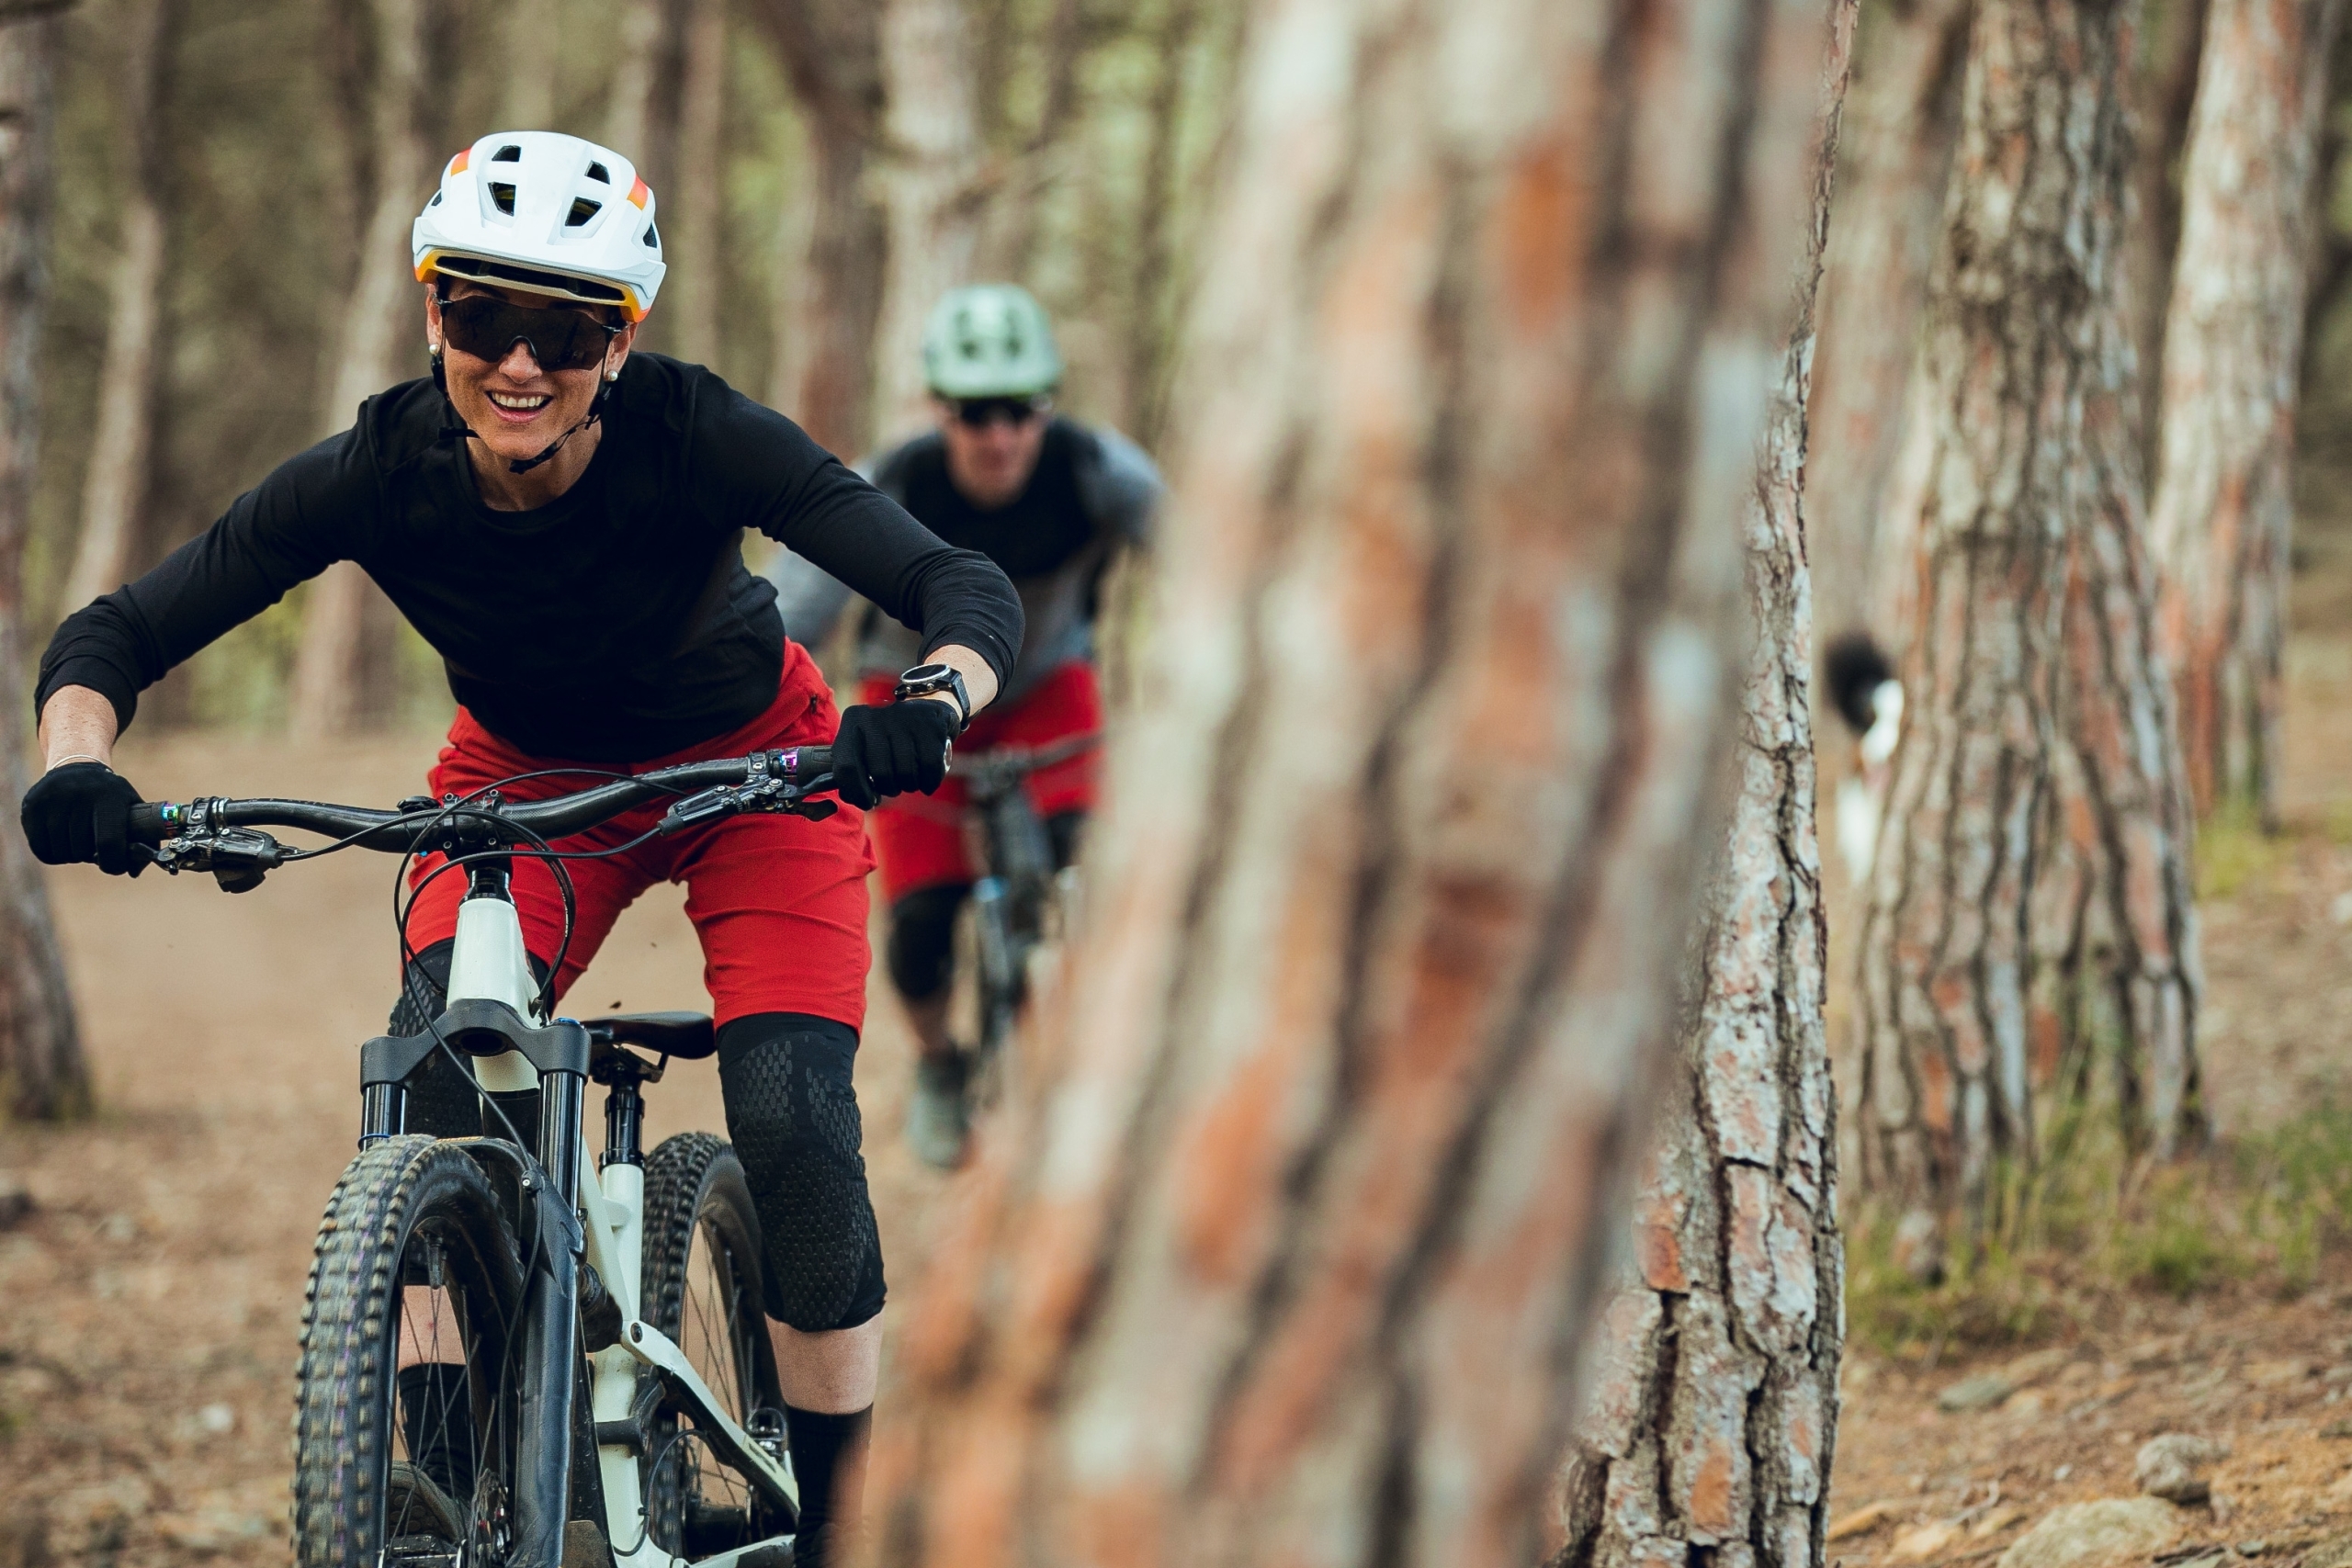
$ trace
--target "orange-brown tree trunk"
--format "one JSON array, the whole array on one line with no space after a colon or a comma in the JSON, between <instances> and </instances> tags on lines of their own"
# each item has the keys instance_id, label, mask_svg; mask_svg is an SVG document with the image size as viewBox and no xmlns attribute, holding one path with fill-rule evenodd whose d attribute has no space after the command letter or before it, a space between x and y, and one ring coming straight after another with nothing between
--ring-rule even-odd
<instances>
[{"instance_id":1,"label":"orange-brown tree trunk","mask_svg":"<svg viewBox=\"0 0 2352 1568\"><path fill-rule=\"evenodd\" d=\"M880 6L881 56L888 97L887 130L888 164L881 173L889 219L888 262L875 337L875 435L887 441L927 423L926 391L920 356L921 329L935 303L951 288L974 280L984 215L987 166L980 140L975 73L975 50L966 0L884 0Z\"/></svg>"},{"instance_id":2,"label":"orange-brown tree trunk","mask_svg":"<svg viewBox=\"0 0 2352 1568\"><path fill-rule=\"evenodd\" d=\"M2184 217L2163 363L2163 412L2151 529L2163 592L2163 626L2178 697L2183 750L2199 808L2233 806L2277 823L2284 649L2293 509L2295 430L2312 226L2321 215L2314 175L2343 0L2213 0L2183 188Z\"/></svg>"},{"instance_id":3,"label":"orange-brown tree trunk","mask_svg":"<svg viewBox=\"0 0 2352 1568\"><path fill-rule=\"evenodd\" d=\"M55 105L51 74L61 25L53 19L8 20L0 9L0 691L11 704L25 701L23 558L30 523L40 405L39 348L46 299L46 265L52 197ZM70 1116L89 1107L91 1085L43 878L16 822L28 772L29 716L21 707L0 723L0 1113L39 1118Z\"/></svg>"},{"instance_id":4,"label":"orange-brown tree trunk","mask_svg":"<svg viewBox=\"0 0 2352 1568\"><path fill-rule=\"evenodd\" d=\"M1499 6L1277 0L1255 15L1233 146L1183 348L1158 633L1140 711L1118 737L1091 870L1090 920L980 1156L958 1226L935 1253L905 1339L893 1420L877 1429L872 1529L888 1564L1530 1564L1561 1544L1554 1480L1568 1438L1572 1368L1603 1281L1610 1205L1643 1086L1671 1034L1672 997L1704 854L1739 623L1738 525L1786 333L1787 281L1803 246L1822 32L1819 4L1510 0Z\"/></svg>"},{"instance_id":5,"label":"orange-brown tree trunk","mask_svg":"<svg viewBox=\"0 0 2352 1568\"><path fill-rule=\"evenodd\" d=\"M1750 642L1741 682L1733 808L1704 909L1692 994L1636 1193L1627 1278L1607 1307L1594 1360L1596 1387L1566 1472L1563 1517L1568 1540L1554 1568L1628 1568L1712 1560L1774 1568L1819 1568L1823 1562L1842 1333L1843 1253L1836 1218L1834 1106L1825 1018L1826 938L1814 818L1811 604L1800 498L1807 450L1807 376L1856 4L1832 0L1815 172L1814 234L1794 287L1793 322L1761 448L1744 536Z\"/></svg>"},{"instance_id":6,"label":"orange-brown tree trunk","mask_svg":"<svg viewBox=\"0 0 2352 1568\"><path fill-rule=\"evenodd\" d=\"M2155 457L2165 339L2175 267L2182 234L2184 167L2208 25L2209 0L2156 0L2143 27L2143 60L2134 81L2135 211L2126 231L2125 278L2141 374L2141 441L2152 465Z\"/></svg>"},{"instance_id":7,"label":"orange-brown tree trunk","mask_svg":"<svg viewBox=\"0 0 2352 1568\"><path fill-rule=\"evenodd\" d=\"M1906 558L1910 543L1889 495L1915 396L1921 322L1958 126L1961 67L1965 52L1970 0L1887 0L1871 6L1862 20L1840 149L1839 187L1821 286L1809 408L1811 444L1804 482L1817 624L1827 637L1867 630L1892 650L1902 644L1900 598L1888 558Z\"/></svg>"},{"instance_id":8,"label":"orange-brown tree trunk","mask_svg":"<svg viewBox=\"0 0 2352 1568\"><path fill-rule=\"evenodd\" d=\"M166 176L163 121L170 46L183 7L179 0L140 0L125 16L127 51L121 97L130 157L111 294L108 325L75 553L60 602L69 612L116 588L150 564L138 558L146 501L156 414L158 348L163 335L164 288L166 268Z\"/></svg>"},{"instance_id":9,"label":"orange-brown tree trunk","mask_svg":"<svg viewBox=\"0 0 2352 1568\"><path fill-rule=\"evenodd\" d=\"M844 461L861 457L873 437L874 344L888 248L888 216L868 178L882 131L883 83L876 7L864 0L760 0L754 12L781 59L809 141L811 170L804 219L794 229L803 237L801 253L786 264L769 401Z\"/></svg>"},{"instance_id":10,"label":"orange-brown tree trunk","mask_svg":"<svg viewBox=\"0 0 2352 1568\"><path fill-rule=\"evenodd\" d=\"M2132 167L2122 87L2136 6L2096 0L1979 0L1967 68L1962 135L1928 322L1927 395L1933 445L1919 519L1920 620L1902 666L1907 699L1860 942L1860 1058L1848 1083L1859 1150L1855 1186L1938 1226L1983 1224L1996 1165L2041 1159L2053 1099L2103 1095L2127 1143L2166 1154L2200 1126L2194 1038L2197 951L2188 872L2188 815L2168 689L2155 650L2154 581L2144 552L2134 360L2118 262Z\"/></svg>"},{"instance_id":11,"label":"orange-brown tree trunk","mask_svg":"<svg viewBox=\"0 0 2352 1568\"><path fill-rule=\"evenodd\" d=\"M361 401L422 368L422 305L409 265L408 231L439 170L427 138L429 103L425 67L437 0L368 0L367 15L374 31L374 71L364 109L364 130L352 128L368 143L371 181L355 285L342 303L321 426L322 436L348 428ZM339 561L308 587L289 694L289 728L298 737L313 738L346 733L389 720L396 703L396 613L358 565Z\"/></svg>"}]
</instances>

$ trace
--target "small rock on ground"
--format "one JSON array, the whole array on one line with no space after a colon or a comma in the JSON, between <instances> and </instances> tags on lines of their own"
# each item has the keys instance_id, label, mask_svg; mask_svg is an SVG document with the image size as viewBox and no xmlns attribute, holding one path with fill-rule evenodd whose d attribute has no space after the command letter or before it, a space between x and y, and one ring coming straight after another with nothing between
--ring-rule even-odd
<instances>
[{"instance_id":1,"label":"small rock on ground","mask_svg":"<svg viewBox=\"0 0 2352 1568\"><path fill-rule=\"evenodd\" d=\"M2228 1445L2194 1434L2173 1432L2155 1436L2140 1449L2135 1460L2134 1481L2142 1493L2180 1505L2206 1502L2211 1489L2205 1468L2230 1455Z\"/></svg>"},{"instance_id":2,"label":"small rock on ground","mask_svg":"<svg viewBox=\"0 0 2352 1568\"><path fill-rule=\"evenodd\" d=\"M2145 1496L2098 1500L2057 1507L2001 1554L1997 1568L2102 1568L2106 1565L2143 1561L2170 1543L2183 1529L2182 1512L2167 1502Z\"/></svg>"}]
</instances>

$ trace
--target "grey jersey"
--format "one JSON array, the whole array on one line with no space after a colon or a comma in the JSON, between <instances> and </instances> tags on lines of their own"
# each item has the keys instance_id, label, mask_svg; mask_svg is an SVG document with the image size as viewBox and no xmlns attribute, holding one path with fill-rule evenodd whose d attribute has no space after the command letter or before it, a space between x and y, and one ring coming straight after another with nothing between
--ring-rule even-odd
<instances>
[{"instance_id":1,"label":"grey jersey","mask_svg":"<svg viewBox=\"0 0 2352 1568\"><path fill-rule=\"evenodd\" d=\"M860 466L860 472L946 542L988 555L1012 578L1027 616L1023 644L999 701L1017 701L1051 670L1092 654L1092 622L1100 577L1115 546L1147 544L1162 488L1157 469L1139 447L1117 433L1057 418L1048 425L1037 468L1021 495L1002 507L982 512L963 498L947 478L944 438L936 432L916 437ZM788 633L806 645L825 640L854 597L846 586L787 549L769 568ZM859 673L897 673L920 657L919 637L877 609L860 601Z\"/></svg>"}]
</instances>

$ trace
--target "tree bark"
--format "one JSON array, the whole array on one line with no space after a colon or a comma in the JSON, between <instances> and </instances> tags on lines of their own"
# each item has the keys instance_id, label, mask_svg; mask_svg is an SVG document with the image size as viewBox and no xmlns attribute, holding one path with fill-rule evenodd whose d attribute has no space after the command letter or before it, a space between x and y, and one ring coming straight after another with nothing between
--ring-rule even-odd
<instances>
[{"instance_id":1,"label":"tree bark","mask_svg":"<svg viewBox=\"0 0 2352 1568\"><path fill-rule=\"evenodd\" d=\"M24 606L23 558L29 525L38 444L39 351L47 292L46 260L52 200L55 105L51 74L61 23L36 18L0 25L0 691L18 702L28 689L23 667ZM15 824L28 773L27 715L0 725L0 1101L17 1117L54 1119L84 1112L91 1104L91 1085L42 874Z\"/></svg>"},{"instance_id":2,"label":"tree bark","mask_svg":"<svg viewBox=\"0 0 2352 1568\"><path fill-rule=\"evenodd\" d=\"M1613 1185L1645 1079L1665 1042L1722 750L1727 661L1738 640L1737 531L1803 243L1821 6L1511 1L1498 7L1279 0L1257 13L1230 164L1186 341L1159 623L1143 708L1119 733L1090 866L1091 916L981 1149L958 1225L932 1258L875 1458L880 1560L892 1564L1528 1564L1561 1542L1550 1490L1568 1436L1572 1365L1600 1290Z\"/></svg>"},{"instance_id":3,"label":"tree bark","mask_svg":"<svg viewBox=\"0 0 2352 1568\"><path fill-rule=\"evenodd\" d=\"M1811 605L1801 500L1807 451L1808 376L1856 3L1832 0L1815 153L1812 242L1795 277L1793 323L1760 450L1744 539L1750 641L1742 686L1732 817L1707 897L1692 994L1636 1196L1627 1279L1602 1316L1592 1400L1565 1474L1563 1568L1615 1568L1698 1561L1697 1552L1768 1568L1822 1568L1842 1340L1843 1252L1836 1218L1835 1100L1826 1033L1826 937L1814 817Z\"/></svg>"},{"instance_id":4,"label":"tree bark","mask_svg":"<svg viewBox=\"0 0 2352 1568\"><path fill-rule=\"evenodd\" d=\"M617 55L607 103L603 141L632 161L658 196L670 185L676 171L684 47L683 13L691 0L625 0L621 7Z\"/></svg>"},{"instance_id":5,"label":"tree bark","mask_svg":"<svg viewBox=\"0 0 2352 1568\"><path fill-rule=\"evenodd\" d=\"M121 211L120 250L112 281L109 320L75 556L61 599L72 610L117 587L149 563L137 558L151 474L166 256L166 184L163 120L170 45L182 7L181 0L140 0L126 17L127 56L121 86L131 163Z\"/></svg>"},{"instance_id":6,"label":"tree bark","mask_svg":"<svg viewBox=\"0 0 2352 1568\"><path fill-rule=\"evenodd\" d=\"M1032 275L1041 237L1045 200L1064 175L1070 152L1064 143L1080 109L1080 76L1091 35L1082 0L1053 0L1037 44L1043 78L1041 100L1036 118L1002 169L989 178L990 192L974 265L976 276L1023 280ZM973 70L978 136L988 145L1000 130L1010 64L1010 28L999 25L1012 8L1001 6L988 14L982 46L974 51Z\"/></svg>"},{"instance_id":7,"label":"tree bark","mask_svg":"<svg viewBox=\"0 0 2352 1568\"><path fill-rule=\"evenodd\" d=\"M1922 605L1917 637L1902 663L1906 715L1868 892L1860 948L1860 1060L1852 1078L1858 1188L1920 1217L1942 1238L1955 1215L1980 1235L1996 1161L2030 1168L2044 1155L2045 1096L2106 1094L2126 1143L2165 1156L2201 1126L2194 1043L2196 943L2188 871L2188 813L2168 687L2156 657L2152 573L2143 554L2134 361L2119 264L2131 169L2123 79L2135 6L2083 0L1981 0L1971 42L1962 142L1929 314L1926 391L1933 437L1919 525ZM2094 1056L2111 1064L2112 1082L2093 1083Z\"/></svg>"},{"instance_id":8,"label":"tree bark","mask_svg":"<svg viewBox=\"0 0 2352 1568\"><path fill-rule=\"evenodd\" d=\"M2146 60L2135 84L2135 214L2126 231L2126 281L2141 378L2141 442L2151 468L2155 463L2162 378L2155 369L2162 364L2176 263L2182 235L2184 164L2208 25L2209 0L2159 0L2149 33Z\"/></svg>"},{"instance_id":9,"label":"tree bark","mask_svg":"<svg viewBox=\"0 0 2352 1568\"><path fill-rule=\"evenodd\" d=\"M673 260L665 311L671 313L673 351L692 364L715 365L719 351L724 263L725 150L723 131L727 71L727 0L686 0L681 18L681 69L675 166L670 182L675 203L664 236Z\"/></svg>"},{"instance_id":10,"label":"tree bark","mask_svg":"<svg viewBox=\"0 0 2352 1568\"><path fill-rule=\"evenodd\" d=\"M499 113L510 130L555 130L557 76L561 21L561 0L506 0L503 67L499 76Z\"/></svg>"},{"instance_id":11,"label":"tree bark","mask_svg":"<svg viewBox=\"0 0 2352 1568\"><path fill-rule=\"evenodd\" d=\"M424 96L434 0L368 0L375 48L365 135L372 150L372 180L355 284L335 333L335 349L321 428L322 436L348 428L360 401L397 382L422 342L421 308L409 262L409 231L438 170L426 138ZM396 622L388 603L356 562L332 566L309 587L289 694L289 728L297 737L312 739L352 732L390 719L396 702Z\"/></svg>"},{"instance_id":12,"label":"tree bark","mask_svg":"<svg viewBox=\"0 0 2352 1568\"><path fill-rule=\"evenodd\" d=\"M1147 446L1156 446L1164 424L1176 250L1171 211L1176 203L1181 113L1184 75L1202 9L1198 0L1167 0L1154 41L1155 73L1147 104L1149 132L1142 180L1142 199L1135 231L1136 261L1125 331L1126 406L1123 426Z\"/></svg>"},{"instance_id":13,"label":"tree bark","mask_svg":"<svg viewBox=\"0 0 2352 1568\"><path fill-rule=\"evenodd\" d=\"M1831 637L1867 630L1892 651L1904 643L1898 573L1911 555L1911 542L1891 492L1916 397L1920 327L1959 127L1960 83L1966 48L1970 0L1891 0L1873 6L1861 27L1841 154L1840 186L1821 287L1809 418L1815 433L1805 477L1805 506L1813 538L1816 623Z\"/></svg>"},{"instance_id":14,"label":"tree bark","mask_svg":"<svg viewBox=\"0 0 2352 1568\"><path fill-rule=\"evenodd\" d=\"M2182 240L2165 343L2163 414L2151 533L2163 592L2161 623L2178 697L2182 743L2197 807L2241 807L2272 828L2278 819L2284 644L2293 513L2295 434L2312 229L2320 216L2314 174L2342 0L2213 0L2184 186Z\"/></svg>"},{"instance_id":15,"label":"tree bark","mask_svg":"<svg viewBox=\"0 0 2352 1568\"><path fill-rule=\"evenodd\" d=\"M863 456L873 437L873 352L889 241L887 212L869 185L868 172L881 131L884 94L876 9L862 0L762 0L755 13L778 51L808 133L811 165L805 220L791 229L806 248L786 269L769 401L801 423L819 443L847 462Z\"/></svg>"},{"instance_id":16,"label":"tree bark","mask_svg":"<svg viewBox=\"0 0 2352 1568\"><path fill-rule=\"evenodd\" d=\"M964 0L887 0L881 6L881 59L888 104L886 128L889 162L882 175L889 229L885 280L875 339L875 434L883 440L925 423L929 418L920 350L922 325L931 309L948 289L972 279L981 232L984 169L974 92L974 51Z\"/></svg>"}]
</instances>

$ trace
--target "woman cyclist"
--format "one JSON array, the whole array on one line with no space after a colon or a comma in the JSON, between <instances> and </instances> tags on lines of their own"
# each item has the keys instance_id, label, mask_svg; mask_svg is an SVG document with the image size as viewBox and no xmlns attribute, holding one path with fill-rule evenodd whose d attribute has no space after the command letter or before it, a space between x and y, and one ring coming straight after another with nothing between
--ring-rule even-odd
<instances>
[{"instance_id":1,"label":"woman cyclist","mask_svg":"<svg viewBox=\"0 0 2352 1568\"><path fill-rule=\"evenodd\" d=\"M1022 605L1003 573L980 554L951 548L780 417L699 367L630 350L665 271L651 194L626 157L569 135L491 134L452 160L412 231L433 374L368 399L351 429L286 462L153 570L67 618L41 660L36 699L47 771L25 796L23 826L39 858L136 874L127 812L141 793L110 767L111 748L146 685L336 560L356 561L443 657L459 710L426 788L435 797L566 765L621 773L830 739L842 798L854 808L942 783L947 742L997 692L1023 641ZM857 1509L857 1478L874 1393L885 1289L851 1077L868 973L865 878L872 863L861 809L824 820L747 815L603 859L571 861L579 908L558 992L583 969L621 909L655 880L684 882L713 998L729 1130L748 1177L769 1250L766 1289L805 1511L797 1562L821 1566ZM921 632L921 661L882 703L839 710L810 658L786 638L771 585L744 570L738 541L747 527L785 544ZM543 967L557 956L562 904L545 863L518 859L512 886L531 953ZM473 1089L450 1067L411 1097L410 1129L459 1136L482 1130ZM461 879L443 876L423 893L409 930L426 981L444 982ZM457 1369L412 1364L401 1371L404 1415L433 1404ZM564 847L605 849L637 838L660 813L651 806ZM517 800L581 787L577 775L514 784ZM393 1032L424 1027L407 986Z\"/></svg>"}]
</instances>

